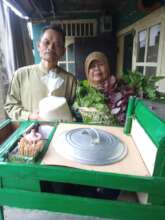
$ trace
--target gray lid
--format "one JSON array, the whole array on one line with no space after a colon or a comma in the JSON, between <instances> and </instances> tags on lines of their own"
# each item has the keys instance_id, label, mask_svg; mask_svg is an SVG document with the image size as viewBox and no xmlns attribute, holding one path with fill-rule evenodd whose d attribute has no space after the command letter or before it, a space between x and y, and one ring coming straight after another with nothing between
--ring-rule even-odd
<instances>
[{"instance_id":1,"label":"gray lid","mask_svg":"<svg viewBox=\"0 0 165 220\"><path fill-rule=\"evenodd\" d=\"M118 161L122 159L127 153L127 149L125 145L115 136L110 133L100 129L90 128L77 128L63 133L61 137L60 138L60 147L59 144L56 148L56 151L62 155L62 156L83 164L91 164L95 165L110 164Z\"/></svg>"}]
</instances>

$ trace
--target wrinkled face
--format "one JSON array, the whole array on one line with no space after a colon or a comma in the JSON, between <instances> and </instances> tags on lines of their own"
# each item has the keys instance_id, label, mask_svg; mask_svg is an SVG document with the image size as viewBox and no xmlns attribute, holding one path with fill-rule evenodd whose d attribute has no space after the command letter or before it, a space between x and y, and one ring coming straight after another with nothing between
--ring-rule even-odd
<instances>
[{"instance_id":1,"label":"wrinkled face","mask_svg":"<svg viewBox=\"0 0 165 220\"><path fill-rule=\"evenodd\" d=\"M55 31L51 29L47 29L42 36L40 41L38 45L38 48L40 55L42 61L48 61L48 62L57 64L58 60L62 57L65 51L64 45L61 34L60 33Z\"/></svg>"},{"instance_id":2,"label":"wrinkled face","mask_svg":"<svg viewBox=\"0 0 165 220\"><path fill-rule=\"evenodd\" d=\"M91 85L92 85L96 86L100 84L106 80L108 76L109 72L109 68L108 67L103 61L95 60L93 61L92 61L89 67L88 75L88 79Z\"/></svg>"}]
</instances>

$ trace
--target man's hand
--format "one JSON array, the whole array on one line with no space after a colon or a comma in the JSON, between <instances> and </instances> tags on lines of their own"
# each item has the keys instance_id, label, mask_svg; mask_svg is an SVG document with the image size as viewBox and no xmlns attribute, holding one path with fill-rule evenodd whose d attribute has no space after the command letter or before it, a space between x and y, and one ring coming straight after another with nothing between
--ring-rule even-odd
<instances>
[{"instance_id":1,"label":"man's hand","mask_svg":"<svg viewBox=\"0 0 165 220\"><path fill-rule=\"evenodd\" d=\"M28 118L30 120L42 120L39 115L39 112L35 112L35 113L30 114Z\"/></svg>"}]
</instances>

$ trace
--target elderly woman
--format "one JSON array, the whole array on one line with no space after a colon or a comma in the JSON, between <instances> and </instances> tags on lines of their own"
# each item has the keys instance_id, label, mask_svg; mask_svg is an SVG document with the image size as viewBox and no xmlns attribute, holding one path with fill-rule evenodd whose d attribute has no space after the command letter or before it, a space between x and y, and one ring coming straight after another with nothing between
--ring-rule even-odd
<instances>
[{"instance_id":1,"label":"elderly woman","mask_svg":"<svg viewBox=\"0 0 165 220\"><path fill-rule=\"evenodd\" d=\"M115 76L111 75L109 64L107 57L101 52L91 52L87 57L85 61L85 70L86 76L91 86L96 87L94 88L100 89L108 78L109 86L113 87L115 85L116 81L116 80Z\"/></svg>"},{"instance_id":2,"label":"elderly woman","mask_svg":"<svg viewBox=\"0 0 165 220\"><path fill-rule=\"evenodd\" d=\"M118 80L115 76L111 74L108 60L106 56L101 52L91 52L87 57L85 61L85 70L86 76L88 81L84 81L80 82L77 91L77 96L75 106L79 108L83 118L88 118L84 122L89 122L110 125L123 125L125 121L126 110L129 96L134 93L131 89L122 82ZM97 111L94 116L90 119L90 114L85 114L82 109L82 107L87 107L86 110L95 108Z\"/></svg>"},{"instance_id":3,"label":"elderly woman","mask_svg":"<svg viewBox=\"0 0 165 220\"><path fill-rule=\"evenodd\" d=\"M90 86L94 87L100 91L105 95L107 105L108 105L112 115L116 118L118 123L121 125L123 125L125 121L125 115L129 97L131 95L133 95L133 90L122 81L117 79L114 75L111 74L108 60L106 56L101 52L91 52L87 57L85 63L85 70L86 76L89 82Z\"/></svg>"}]
</instances>

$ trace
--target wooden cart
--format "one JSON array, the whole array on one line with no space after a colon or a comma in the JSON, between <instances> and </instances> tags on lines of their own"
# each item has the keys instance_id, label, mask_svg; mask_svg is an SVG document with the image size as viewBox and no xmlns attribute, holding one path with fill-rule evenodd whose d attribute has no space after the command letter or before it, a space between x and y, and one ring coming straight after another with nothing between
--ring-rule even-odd
<instances>
[{"instance_id":1,"label":"wooden cart","mask_svg":"<svg viewBox=\"0 0 165 220\"><path fill-rule=\"evenodd\" d=\"M142 158L151 175L147 176L141 176L115 173L111 172L101 172L94 170L90 170L71 167L40 165L42 164L15 164L9 163L4 160L5 156L5 151L1 151L0 176L0 196L1 214L0 219L4 219L3 212L3 205L28 209L33 209L46 210L61 213L67 213L85 216L91 216L104 218L132 220L147 219L154 220L156 219L165 220L165 189L164 191L165 182L165 121L158 116L141 100L134 99L129 102L127 120L126 125L124 130L134 141L138 148ZM64 183L79 184L87 186L93 186L111 188L136 192L146 192L149 196L149 200L147 204L136 203L132 203L125 201L98 199L79 196L41 192L41 181L59 182ZM22 133L22 129L27 129L32 122L23 122L7 139L1 148L4 147L9 150L10 147ZM147 159L147 155L152 158L152 161ZM4 123L1 127L1 132L4 127ZM53 132L49 138L51 139L53 135ZM10 123L9 120L6 124Z\"/></svg>"}]
</instances>

